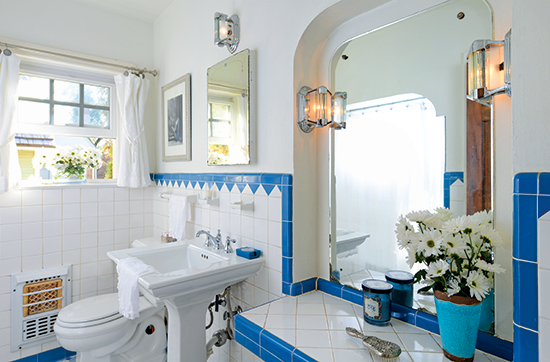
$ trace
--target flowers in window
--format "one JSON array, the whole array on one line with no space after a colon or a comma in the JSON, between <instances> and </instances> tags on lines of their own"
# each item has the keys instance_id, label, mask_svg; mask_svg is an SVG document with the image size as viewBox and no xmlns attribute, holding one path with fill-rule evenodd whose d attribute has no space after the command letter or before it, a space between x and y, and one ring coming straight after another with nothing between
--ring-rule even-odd
<instances>
[{"instance_id":1,"label":"flowers in window","mask_svg":"<svg viewBox=\"0 0 550 362\"><path fill-rule=\"evenodd\" d=\"M33 165L37 168L43 167L54 173L54 178L64 177L69 178L75 176L82 180L85 178L86 170L88 167L98 169L102 164L101 151L96 149L77 147L78 148L68 147L64 147L53 150L47 150L37 151L33 160Z\"/></svg>"},{"instance_id":2,"label":"flowers in window","mask_svg":"<svg viewBox=\"0 0 550 362\"><path fill-rule=\"evenodd\" d=\"M404 217L400 216L396 225L396 234L399 247L408 251L407 262L411 268L416 263L423 264L423 268L416 272L414 281L426 284L418 291L438 290L444 292L449 296L458 295L475 298L480 301L486 296L492 287L494 273L504 273L504 269L494 262L494 247L502 245L503 241L498 232L492 228L492 212L483 211L469 216L457 216L453 217L451 211L445 208L438 208L435 212L423 211L411 212Z\"/></svg>"}]
</instances>

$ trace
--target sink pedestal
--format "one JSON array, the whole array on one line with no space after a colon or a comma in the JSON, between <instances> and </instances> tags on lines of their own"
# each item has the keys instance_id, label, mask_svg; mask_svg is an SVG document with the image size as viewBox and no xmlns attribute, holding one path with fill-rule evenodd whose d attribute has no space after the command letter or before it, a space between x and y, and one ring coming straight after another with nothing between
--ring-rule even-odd
<instances>
[{"instance_id":1,"label":"sink pedestal","mask_svg":"<svg viewBox=\"0 0 550 362\"><path fill-rule=\"evenodd\" d=\"M196 293L192 296L188 295L184 298L180 297L170 298L164 301L168 311L168 327L167 362L207 362L206 349L206 342L205 319L208 306L217 293L217 289L212 291Z\"/></svg>"}]
</instances>

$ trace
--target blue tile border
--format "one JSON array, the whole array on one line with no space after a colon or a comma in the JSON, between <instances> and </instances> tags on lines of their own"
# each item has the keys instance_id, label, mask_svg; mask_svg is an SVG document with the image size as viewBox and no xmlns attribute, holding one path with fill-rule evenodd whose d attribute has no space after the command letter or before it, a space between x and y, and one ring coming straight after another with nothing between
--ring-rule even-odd
<instances>
[{"instance_id":1,"label":"blue tile border","mask_svg":"<svg viewBox=\"0 0 550 362\"><path fill-rule=\"evenodd\" d=\"M539 361L539 337L537 332L531 331L527 329L521 328L520 326L514 325L514 360L520 362L535 362Z\"/></svg>"},{"instance_id":2,"label":"blue tile border","mask_svg":"<svg viewBox=\"0 0 550 362\"><path fill-rule=\"evenodd\" d=\"M456 180L460 180L464 183L464 172L445 172L443 176L444 206L448 208L450 207L450 187Z\"/></svg>"},{"instance_id":3,"label":"blue tile border","mask_svg":"<svg viewBox=\"0 0 550 362\"><path fill-rule=\"evenodd\" d=\"M513 313L513 319L516 324L534 331L538 331L538 265L534 263L513 259L513 291L514 306Z\"/></svg>"},{"instance_id":4,"label":"blue tile border","mask_svg":"<svg viewBox=\"0 0 550 362\"><path fill-rule=\"evenodd\" d=\"M538 173L529 172L527 173L519 173L515 175L513 185L513 192L516 194L538 194Z\"/></svg>"},{"instance_id":5,"label":"blue tile border","mask_svg":"<svg viewBox=\"0 0 550 362\"><path fill-rule=\"evenodd\" d=\"M531 261L532 262L537 262L537 195L517 194L513 194L513 257L518 259Z\"/></svg>"},{"instance_id":6,"label":"blue tile border","mask_svg":"<svg viewBox=\"0 0 550 362\"><path fill-rule=\"evenodd\" d=\"M67 360L71 357L76 355L76 352L65 350L62 346L54 349L46 351L30 356L13 361L16 362L45 362L62 361Z\"/></svg>"}]
</instances>

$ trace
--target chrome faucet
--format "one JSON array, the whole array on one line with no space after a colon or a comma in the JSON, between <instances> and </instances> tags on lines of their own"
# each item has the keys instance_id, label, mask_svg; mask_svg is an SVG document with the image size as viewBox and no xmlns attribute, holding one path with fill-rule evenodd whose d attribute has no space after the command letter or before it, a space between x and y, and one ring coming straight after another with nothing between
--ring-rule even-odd
<instances>
[{"instance_id":1,"label":"chrome faucet","mask_svg":"<svg viewBox=\"0 0 550 362\"><path fill-rule=\"evenodd\" d=\"M236 243L236 240L231 238L228 235L226 239L226 244L224 250L225 253L233 253L233 250L231 246L231 243Z\"/></svg>"},{"instance_id":2,"label":"chrome faucet","mask_svg":"<svg viewBox=\"0 0 550 362\"><path fill-rule=\"evenodd\" d=\"M221 231L219 228L216 237L212 236L208 231L203 230L199 230L196 235L196 237L198 237L204 233L207 237L204 246L207 247L213 247L218 250L220 249L221 244L222 240Z\"/></svg>"}]
</instances>

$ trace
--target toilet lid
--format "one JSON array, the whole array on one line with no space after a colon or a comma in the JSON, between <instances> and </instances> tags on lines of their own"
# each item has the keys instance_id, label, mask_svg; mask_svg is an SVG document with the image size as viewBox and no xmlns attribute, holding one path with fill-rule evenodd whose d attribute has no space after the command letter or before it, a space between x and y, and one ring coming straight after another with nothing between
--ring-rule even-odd
<instances>
[{"instance_id":1,"label":"toilet lid","mask_svg":"<svg viewBox=\"0 0 550 362\"><path fill-rule=\"evenodd\" d=\"M62 309L57 318L59 320L66 323L83 323L101 320L103 322L121 317L122 317L118 312L119 308L118 301L118 293L111 293L87 298L73 303Z\"/></svg>"}]
</instances>

